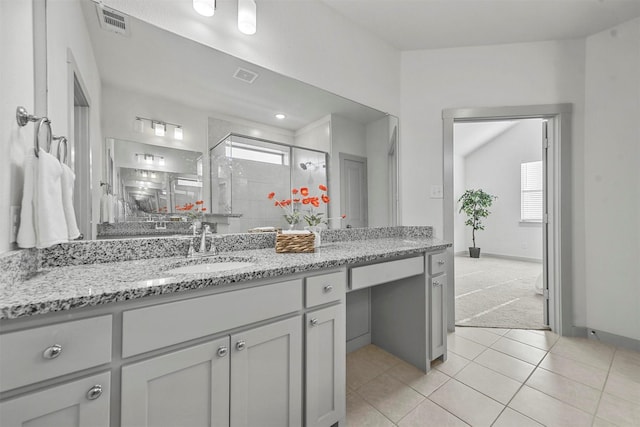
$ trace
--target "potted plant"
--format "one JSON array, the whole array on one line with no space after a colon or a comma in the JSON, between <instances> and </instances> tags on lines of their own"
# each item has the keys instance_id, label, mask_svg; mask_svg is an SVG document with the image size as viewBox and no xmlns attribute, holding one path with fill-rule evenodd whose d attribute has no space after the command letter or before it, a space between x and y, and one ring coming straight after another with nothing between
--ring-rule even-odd
<instances>
[{"instance_id":1,"label":"potted plant","mask_svg":"<svg viewBox=\"0 0 640 427\"><path fill-rule=\"evenodd\" d=\"M468 217L464 224L472 227L472 233L473 247L469 247L469 253L471 258L479 258L480 252L480 248L476 247L475 236L476 230L484 230L484 226L482 223L482 219L487 218L490 213L489 208L497 197L487 193L480 189L476 190L470 189L472 190L466 190L464 194L460 197L458 201L461 205L459 212L460 213L464 212Z\"/></svg>"}]
</instances>

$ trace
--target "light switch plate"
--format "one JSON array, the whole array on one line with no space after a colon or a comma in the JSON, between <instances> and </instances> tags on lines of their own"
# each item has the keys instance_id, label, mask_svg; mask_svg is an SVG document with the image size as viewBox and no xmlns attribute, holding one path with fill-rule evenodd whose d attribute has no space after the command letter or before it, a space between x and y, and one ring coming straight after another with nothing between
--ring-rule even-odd
<instances>
[{"instance_id":1,"label":"light switch plate","mask_svg":"<svg viewBox=\"0 0 640 427\"><path fill-rule=\"evenodd\" d=\"M441 185L431 185L431 189L430 196L433 199L442 199L443 197L443 186Z\"/></svg>"}]
</instances>

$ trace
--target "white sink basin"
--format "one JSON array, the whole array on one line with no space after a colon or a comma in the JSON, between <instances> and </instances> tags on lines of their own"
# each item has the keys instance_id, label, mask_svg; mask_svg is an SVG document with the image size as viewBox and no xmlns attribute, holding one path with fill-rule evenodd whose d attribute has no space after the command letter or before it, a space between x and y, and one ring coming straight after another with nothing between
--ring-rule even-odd
<instances>
[{"instance_id":1,"label":"white sink basin","mask_svg":"<svg viewBox=\"0 0 640 427\"><path fill-rule=\"evenodd\" d=\"M250 262L244 262L230 261L228 262L219 262L200 264L180 267L165 271L164 273L175 274L201 274L212 273L222 271L238 269L252 266L254 264Z\"/></svg>"}]
</instances>

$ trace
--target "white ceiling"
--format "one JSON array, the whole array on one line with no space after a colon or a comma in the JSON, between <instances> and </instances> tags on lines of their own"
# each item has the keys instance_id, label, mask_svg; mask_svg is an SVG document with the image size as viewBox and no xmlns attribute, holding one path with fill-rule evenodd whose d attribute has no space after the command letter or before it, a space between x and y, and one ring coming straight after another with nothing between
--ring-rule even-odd
<instances>
[{"instance_id":1,"label":"white ceiling","mask_svg":"<svg viewBox=\"0 0 640 427\"><path fill-rule=\"evenodd\" d=\"M494 121L472 122L460 122L454 124L454 155L464 157L470 154L482 146L486 144L512 127L518 122L515 120L507 121Z\"/></svg>"},{"instance_id":2,"label":"white ceiling","mask_svg":"<svg viewBox=\"0 0 640 427\"><path fill-rule=\"evenodd\" d=\"M612 27L618 24L640 16L640 0L321 0L342 15L400 50L410 50L498 44L581 38Z\"/></svg>"}]
</instances>

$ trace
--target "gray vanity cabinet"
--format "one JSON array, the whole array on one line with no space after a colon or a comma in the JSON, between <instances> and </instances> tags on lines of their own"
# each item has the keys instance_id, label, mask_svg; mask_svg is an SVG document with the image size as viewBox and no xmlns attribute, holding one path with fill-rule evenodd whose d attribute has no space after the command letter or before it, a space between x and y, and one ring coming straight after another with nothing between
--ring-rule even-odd
<instances>
[{"instance_id":1,"label":"gray vanity cabinet","mask_svg":"<svg viewBox=\"0 0 640 427\"><path fill-rule=\"evenodd\" d=\"M110 422L109 412L110 408L110 373L107 372L66 383L11 399L0 403L0 425L10 427L20 426L39 427L61 426L78 427L108 427Z\"/></svg>"},{"instance_id":2,"label":"gray vanity cabinet","mask_svg":"<svg viewBox=\"0 0 640 427\"><path fill-rule=\"evenodd\" d=\"M429 347L430 351L430 360L434 360L441 357L446 361L447 347L447 310L446 306L447 284L447 276L445 273L445 252L430 254L427 259L429 275L430 326L431 330Z\"/></svg>"},{"instance_id":3,"label":"gray vanity cabinet","mask_svg":"<svg viewBox=\"0 0 640 427\"><path fill-rule=\"evenodd\" d=\"M229 406L230 392L229 385L230 363L229 349L230 337L226 336L220 339L184 349L122 367L121 402L121 426L156 427L186 425L195 427L200 426L229 426Z\"/></svg>"},{"instance_id":4,"label":"gray vanity cabinet","mask_svg":"<svg viewBox=\"0 0 640 427\"><path fill-rule=\"evenodd\" d=\"M231 336L231 395L230 426L235 427L271 426L286 427L302 426L302 344L301 315L292 318L245 331Z\"/></svg>"}]
</instances>

